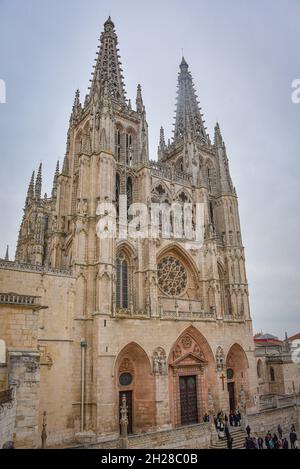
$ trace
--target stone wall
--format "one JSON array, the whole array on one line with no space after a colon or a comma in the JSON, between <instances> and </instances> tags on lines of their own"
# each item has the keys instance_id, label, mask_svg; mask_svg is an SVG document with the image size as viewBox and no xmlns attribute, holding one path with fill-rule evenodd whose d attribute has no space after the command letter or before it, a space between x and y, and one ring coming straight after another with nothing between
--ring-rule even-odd
<instances>
[{"instance_id":1,"label":"stone wall","mask_svg":"<svg viewBox=\"0 0 300 469\"><path fill-rule=\"evenodd\" d=\"M0 403L0 450L4 444L8 441L12 441L14 432L16 415L16 403L15 394L13 391L13 401Z\"/></svg>"},{"instance_id":2,"label":"stone wall","mask_svg":"<svg viewBox=\"0 0 300 469\"><path fill-rule=\"evenodd\" d=\"M128 445L129 449L151 449L156 448L173 449L177 448L196 449L207 449L211 443L211 432L209 423L203 423L186 427L185 427L138 435L129 436L128 441ZM92 445L80 446L76 447L79 449L85 448L96 449L114 449L119 448L120 439L113 439L115 440L102 441Z\"/></svg>"},{"instance_id":3,"label":"stone wall","mask_svg":"<svg viewBox=\"0 0 300 469\"><path fill-rule=\"evenodd\" d=\"M280 423L284 433L289 433L292 424L299 428L300 406L297 407L293 405L287 407L283 408L278 408L261 411L260 413L253 414L248 416L248 422L252 430L253 434L262 435L269 431L272 433L277 433L277 428Z\"/></svg>"}]
</instances>

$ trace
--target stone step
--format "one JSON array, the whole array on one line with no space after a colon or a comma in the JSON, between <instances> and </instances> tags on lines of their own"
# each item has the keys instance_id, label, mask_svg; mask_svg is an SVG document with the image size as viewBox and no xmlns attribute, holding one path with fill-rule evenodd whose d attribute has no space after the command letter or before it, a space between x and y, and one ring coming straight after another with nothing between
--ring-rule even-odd
<instances>
[{"instance_id":1,"label":"stone step","mask_svg":"<svg viewBox=\"0 0 300 469\"><path fill-rule=\"evenodd\" d=\"M230 432L233 439L233 443L232 448L235 449L240 449L244 448L244 444L246 436L246 432L245 434L241 429L232 429ZM216 441L213 445L210 446L211 449L227 449L227 442L226 438L221 440Z\"/></svg>"}]
</instances>

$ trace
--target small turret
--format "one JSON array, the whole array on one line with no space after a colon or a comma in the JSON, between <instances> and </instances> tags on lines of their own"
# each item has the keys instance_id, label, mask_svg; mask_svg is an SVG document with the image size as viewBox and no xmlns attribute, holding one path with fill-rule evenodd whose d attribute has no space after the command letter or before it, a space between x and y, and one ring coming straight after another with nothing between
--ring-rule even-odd
<instances>
[{"instance_id":1,"label":"small turret","mask_svg":"<svg viewBox=\"0 0 300 469\"><path fill-rule=\"evenodd\" d=\"M8 261L9 261L9 245L7 245L6 253L5 256L5 260Z\"/></svg>"}]
</instances>

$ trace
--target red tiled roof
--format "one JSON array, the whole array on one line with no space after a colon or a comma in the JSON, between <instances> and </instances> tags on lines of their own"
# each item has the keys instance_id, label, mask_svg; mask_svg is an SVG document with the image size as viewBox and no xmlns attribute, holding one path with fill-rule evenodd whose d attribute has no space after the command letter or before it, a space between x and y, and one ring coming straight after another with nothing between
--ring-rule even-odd
<instances>
[{"instance_id":1,"label":"red tiled roof","mask_svg":"<svg viewBox=\"0 0 300 469\"><path fill-rule=\"evenodd\" d=\"M298 333L288 338L288 340L294 341L292 340L300 339L300 333Z\"/></svg>"},{"instance_id":2,"label":"red tiled roof","mask_svg":"<svg viewBox=\"0 0 300 469\"><path fill-rule=\"evenodd\" d=\"M267 345L283 345L283 341L282 341L278 339L267 339L255 338L254 336L254 342L258 345L266 346Z\"/></svg>"}]
</instances>

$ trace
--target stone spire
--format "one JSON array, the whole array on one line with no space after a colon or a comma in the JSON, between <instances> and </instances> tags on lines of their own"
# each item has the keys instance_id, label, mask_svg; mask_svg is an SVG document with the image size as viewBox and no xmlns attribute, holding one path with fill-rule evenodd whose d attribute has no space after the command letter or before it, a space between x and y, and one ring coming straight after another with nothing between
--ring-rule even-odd
<instances>
[{"instance_id":1,"label":"stone spire","mask_svg":"<svg viewBox=\"0 0 300 469\"><path fill-rule=\"evenodd\" d=\"M199 104L194 88L192 76L189 70L189 67L183 56L180 66L180 70L178 78L178 91L175 122L174 137L174 143L180 141L184 138L189 136L193 140L208 144L208 137L204 123L203 116L200 111Z\"/></svg>"},{"instance_id":2,"label":"stone spire","mask_svg":"<svg viewBox=\"0 0 300 469\"><path fill-rule=\"evenodd\" d=\"M75 121L81 114L82 110L82 106L80 100L80 91L77 89L75 93L74 101L72 109L72 112L70 120L71 123Z\"/></svg>"},{"instance_id":3,"label":"stone spire","mask_svg":"<svg viewBox=\"0 0 300 469\"><path fill-rule=\"evenodd\" d=\"M55 172L53 180L52 197L55 198L57 194L57 182L59 174L59 161L57 161L56 169Z\"/></svg>"},{"instance_id":4,"label":"stone spire","mask_svg":"<svg viewBox=\"0 0 300 469\"><path fill-rule=\"evenodd\" d=\"M159 144L161 149L164 149L165 147L165 142L164 129L162 126L160 129L160 140Z\"/></svg>"},{"instance_id":5,"label":"stone spire","mask_svg":"<svg viewBox=\"0 0 300 469\"><path fill-rule=\"evenodd\" d=\"M35 198L38 200L40 200L41 196L42 184L42 162L39 167L39 168L36 180L35 187Z\"/></svg>"},{"instance_id":6,"label":"stone spire","mask_svg":"<svg viewBox=\"0 0 300 469\"><path fill-rule=\"evenodd\" d=\"M223 146L224 143L223 140L221 133L220 127L218 121L215 126L214 133L214 144L216 147L220 147Z\"/></svg>"},{"instance_id":7,"label":"stone spire","mask_svg":"<svg viewBox=\"0 0 300 469\"><path fill-rule=\"evenodd\" d=\"M96 61L95 69L93 75L90 93L92 97L96 93L101 95L103 90L104 83L107 82L109 89L109 94L113 100L123 105L126 105L125 91L122 72L121 63L119 59L121 57L118 55L119 49L117 48L118 40L115 30L115 26L110 17L104 24L104 31L101 35L100 40L100 49Z\"/></svg>"},{"instance_id":8,"label":"stone spire","mask_svg":"<svg viewBox=\"0 0 300 469\"><path fill-rule=\"evenodd\" d=\"M9 261L9 246L7 245L6 253L5 256L5 260L8 261Z\"/></svg>"},{"instance_id":9,"label":"stone spire","mask_svg":"<svg viewBox=\"0 0 300 469\"><path fill-rule=\"evenodd\" d=\"M217 122L214 131L214 146L215 146L219 161L220 175L220 184L222 193L234 193L234 188L231 177L229 167L229 163L227 155L225 143L224 143L219 124Z\"/></svg>"},{"instance_id":10,"label":"stone spire","mask_svg":"<svg viewBox=\"0 0 300 469\"><path fill-rule=\"evenodd\" d=\"M34 187L35 171L33 171L31 179L29 185L28 189L27 194L25 205L26 208L29 204L30 204L34 197Z\"/></svg>"},{"instance_id":11,"label":"stone spire","mask_svg":"<svg viewBox=\"0 0 300 469\"><path fill-rule=\"evenodd\" d=\"M136 111L140 114L142 114L144 109L143 100L142 95L141 86L142 85L138 84L137 89L136 106Z\"/></svg>"}]
</instances>

